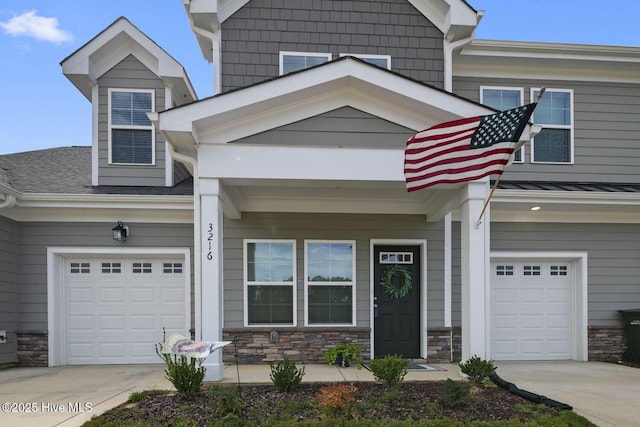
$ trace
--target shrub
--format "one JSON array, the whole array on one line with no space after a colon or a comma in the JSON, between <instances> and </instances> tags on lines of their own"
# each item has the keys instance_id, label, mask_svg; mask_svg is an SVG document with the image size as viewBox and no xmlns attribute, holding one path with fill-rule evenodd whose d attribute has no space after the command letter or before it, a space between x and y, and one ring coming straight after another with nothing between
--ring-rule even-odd
<instances>
[{"instance_id":1,"label":"shrub","mask_svg":"<svg viewBox=\"0 0 640 427\"><path fill-rule=\"evenodd\" d=\"M443 384L443 404L450 408L460 407L468 404L470 400L470 394L471 384L466 381L454 381L448 378Z\"/></svg>"},{"instance_id":2,"label":"shrub","mask_svg":"<svg viewBox=\"0 0 640 427\"><path fill-rule=\"evenodd\" d=\"M324 359L328 365L338 364L343 367L349 367L352 361L359 366L362 364L362 360L360 356L360 349L356 345L349 343L341 344L329 348L324 351Z\"/></svg>"},{"instance_id":3,"label":"shrub","mask_svg":"<svg viewBox=\"0 0 640 427\"><path fill-rule=\"evenodd\" d=\"M475 385L480 385L485 383L490 375L496 368L493 363L493 360L486 360L482 359L477 356L473 356L465 362L461 362L459 365L462 372L467 375L470 382Z\"/></svg>"},{"instance_id":4,"label":"shrub","mask_svg":"<svg viewBox=\"0 0 640 427\"><path fill-rule=\"evenodd\" d=\"M161 353L166 339L166 334L163 327L163 343L156 344L155 349L157 355L164 360L166 365L165 376L177 390L178 394L184 398L191 398L200 393L206 369L202 365L203 359L190 358L184 355Z\"/></svg>"},{"instance_id":5,"label":"shrub","mask_svg":"<svg viewBox=\"0 0 640 427\"><path fill-rule=\"evenodd\" d=\"M271 372L270 377L276 389L282 392L292 392L300 383L305 373L304 366L300 369L297 368L295 362L291 361L286 358L275 366L271 363Z\"/></svg>"},{"instance_id":6,"label":"shrub","mask_svg":"<svg viewBox=\"0 0 640 427\"><path fill-rule=\"evenodd\" d=\"M354 396L358 389L353 384L339 383L333 383L325 386L321 387L316 396L316 400L319 408L325 410L334 412L342 411L349 406L355 401L355 396Z\"/></svg>"},{"instance_id":7,"label":"shrub","mask_svg":"<svg viewBox=\"0 0 640 427\"><path fill-rule=\"evenodd\" d=\"M401 382L402 382L407 372L407 368L408 362L397 355L387 355L383 358L379 359L372 359L370 363L370 367L376 381L383 384L388 387L396 387Z\"/></svg>"}]
</instances>

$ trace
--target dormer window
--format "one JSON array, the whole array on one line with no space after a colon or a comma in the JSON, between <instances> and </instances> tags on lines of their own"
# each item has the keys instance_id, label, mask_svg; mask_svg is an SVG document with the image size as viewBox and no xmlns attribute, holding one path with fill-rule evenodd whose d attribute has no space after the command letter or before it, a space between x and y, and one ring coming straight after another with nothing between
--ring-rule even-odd
<instances>
[{"instance_id":1,"label":"dormer window","mask_svg":"<svg viewBox=\"0 0 640 427\"><path fill-rule=\"evenodd\" d=\"M332 56L330 53L315 53L309 52L310 53L299 52L286 52L282 51L280 54L280 75L282 75L312 67L331 60Z\"/></svg>"},{"instance_id":2,"label":"dormer window","mask_svg":"<svg viewBox=\"0 0 640 427\"><path fill-rule=\"evenodd\" d=\"M154 164L154 146L155 139L153 126L145 113L154 111L154 90L132 90L109 89L109 156L111 164L141 164L150 165Z\"/></svg>"}]
</instances>

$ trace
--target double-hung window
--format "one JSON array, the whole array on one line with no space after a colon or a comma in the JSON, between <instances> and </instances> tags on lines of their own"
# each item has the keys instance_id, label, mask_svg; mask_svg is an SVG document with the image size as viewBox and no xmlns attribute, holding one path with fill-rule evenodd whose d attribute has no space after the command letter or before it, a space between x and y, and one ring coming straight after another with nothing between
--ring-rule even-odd
<instances>
[{"instance_id":1,"label":"double-hung window","mask_svg":"<svg viewBox=\"0 0 640 427\"><path fill-rule=\"evenodd\" d=\"M310 240L305 242L305 276L306 326L336 325L353 326L355 322L355 241L320 241Z\"/></svg>"},{"instance_id":2,"label":"double-hung window","mask_svg":"<svg viewBox=\"0 0 640 427\"><path fill-rule=\"evenodd\" d=\"M278 325L291 326L296 324L296 300L295 296L296 274L296 264L295 260L296 246L294 240L245 240L244 244L245 320L246 326L269 326Z\"/></svg>"},{"instance_id":3,"label":"double-hung window","mask_svg":"<svg viewBox=\"0 0 640 427\"><path fill-rule=\"evenodd\" d=\"M331 53L314 53L292 52L280 51L280 75L282 75L312 67L331 60Z\"/></svg>"},{"instance_id":4,"label":"double-hung window","mask_svg":"<svg viewBox=\"0 0 640 427\"><path fill-rule=\"evenodd\" d=\"M533 122L542 127L541 132L533 138L532 162L541 163L573 163L573 91L560 89L546 89L533 114ZM531 98L536 99L539 93L539 89L532 89Z\"/></svg>"},{"instance_id":5,"label":"double-hung window","mask_svg":"<svg viewBox=\"0 0 640 427\"><path fill-rule=\"evenodd\" d=\"M523 105L523 96L524 92L522 88L507 88L482 86L480 89L480 102L483 104L501 111L506 111ZM517 163L522 163L524 158L524 146L514 153L513 160Z\"/></svg>"},{"instance_id":6,"label":"double-hung window","mask_svg":"<svg viewBox=\"0 0 640 427\"><path fill-rule=\"evenodd\" d=\"M109 89L109 138L110 162L116 164L154 164L154 128L146 113L154 111L154 90L131 90Z\"/></svg>"}]
</instances>

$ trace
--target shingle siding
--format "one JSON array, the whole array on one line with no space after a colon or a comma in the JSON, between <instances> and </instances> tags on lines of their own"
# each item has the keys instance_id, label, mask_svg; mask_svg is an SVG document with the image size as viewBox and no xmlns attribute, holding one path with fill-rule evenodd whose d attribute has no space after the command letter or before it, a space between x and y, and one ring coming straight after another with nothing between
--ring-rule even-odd
<instances>
[{"instance_id":1,"label":"shingle siding","mask_svg":"<svg viewBox=\"0 0 640 427\"><path fill-rule=\"evenodd\" d=\"M361 54L390 55L392 70L417 80L442 88L444 76L443 65L443 34L408 2L402 0L370 1L288 0L284 1L264 0L252 0L222 24L222 90L226 91L260 82L279 75L279 51L331 53L334 60L341 54Z\"/></svg>"},{"instance_id":2,"label":"shingle siding","mask_svg":"<svg viewBox=\"0 0 640 427\"><path fill-rule=\"evenodd\" d=\"M538 80L486 79L455 77L453 85L454 93L478 101L480 86L491 86L524 88L525 102L529 102L530 87L538 88L544 86L548 88L573 89L574 97L574 126L575 134L574 145L575 151L574 164L569 165L530 164L530 144L526 144L525 164L515 164L509 167L504 174L503 180L623 183L640 183L640 146L639 142L640 128L640 86L632 84L597 82L550 81Z\"/></svg>"}]
</instances>

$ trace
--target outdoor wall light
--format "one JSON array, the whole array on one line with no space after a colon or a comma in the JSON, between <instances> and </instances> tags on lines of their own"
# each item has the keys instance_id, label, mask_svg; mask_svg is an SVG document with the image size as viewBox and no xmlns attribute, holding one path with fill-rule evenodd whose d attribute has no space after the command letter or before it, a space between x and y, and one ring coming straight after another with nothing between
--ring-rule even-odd
<instances>
[{"instance_id":1,"label":"outdoor wall light","mask_svg":"<svg viewBox=\"0 0 640 427\"><path fill-rule=\"evenodd\" d=\"M112 230L113 234L113 239L117 241L126 241L128 236L130 235L129 232L129 227L128 225L124 225L121 221L118 221L116 227L115 226Z\"/></svg>"},{"instance_id":2,"label":"outdoor wall light","mask_svg":"<svg viewBox=\"0 0 640 427\"><path fill-rule=\"evenodd\" d=\"M537 211L541 209L541 206L534 206L529 209L532 211Z\"/></svg>"}]
</instances>

